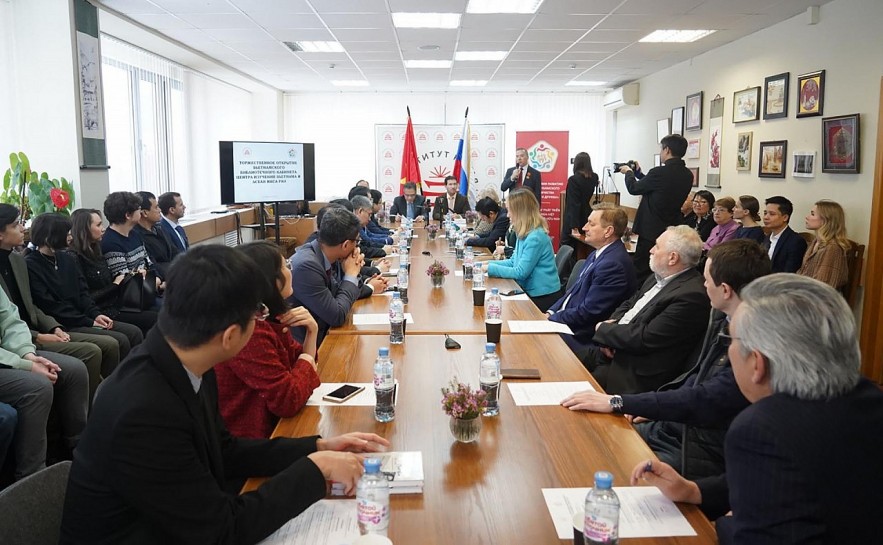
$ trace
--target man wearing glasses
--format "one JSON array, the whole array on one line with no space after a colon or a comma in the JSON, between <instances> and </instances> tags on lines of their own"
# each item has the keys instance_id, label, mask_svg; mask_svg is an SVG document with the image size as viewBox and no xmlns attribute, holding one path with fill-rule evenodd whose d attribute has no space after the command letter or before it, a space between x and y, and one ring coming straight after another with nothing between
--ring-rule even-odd
<instances>
[{"instance_id":1,"label":"man wearing glasses","mask_svg":"<svg viewBox=\"0 0 883 545\"><path fill-rule=\"evenodd\" d=\"M396 197L390 210L390 215L403 217L417 221L428 220L428 207L426 206L425 197L417 194L417 183L408 181L403 187L403 195Z\"/></svg>"}]
</instances>

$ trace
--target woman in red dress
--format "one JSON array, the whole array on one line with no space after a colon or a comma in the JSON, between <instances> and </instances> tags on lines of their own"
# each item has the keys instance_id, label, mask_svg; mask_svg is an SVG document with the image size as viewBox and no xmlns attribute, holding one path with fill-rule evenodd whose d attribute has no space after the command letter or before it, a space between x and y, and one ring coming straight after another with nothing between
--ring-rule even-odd
<instances>
[{"instance_id":1,"label":"woman in red dress","mask_svg":"<svg viewBox=\"0 0 883 545\"><path fill-rule=\"evenodd\" d=\"M292 294L291 271L279 248L270 242L256 241L236 248L258 265L264 275L254 281L264 283L266 289L264 299L266 319L258 320L251 339L236 357L216 366L220 411L227 427L233 436L251 438L268 438L280 418L294 416L306 403L315 388L320 385L316 361L318 325L307 309L300 307L290 309L284 300ZM307 331L303 346L293 339L288 331L291 326L304 326Z\"/></svg>"}]
</instances>

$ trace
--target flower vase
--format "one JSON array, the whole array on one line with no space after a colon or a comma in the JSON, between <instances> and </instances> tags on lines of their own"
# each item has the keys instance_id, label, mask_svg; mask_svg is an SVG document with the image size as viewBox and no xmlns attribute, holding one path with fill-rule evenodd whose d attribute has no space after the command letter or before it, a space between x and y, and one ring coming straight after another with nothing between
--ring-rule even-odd
<instances>
[{"instance_id":1,"label":"flower vase","mask_svg":"<svg viewBox=\"0 0 883 545\"><path fill-rule=\"evenodd\" d=\"M449 424L451 432L454 437L458 442L467 443L473 442L477 440L481 431L482 423L481 417L476 417L469 419L463 419L451 417Z\"/></svg>"},{"instance_id":2,"label":"flower vase","mask_svg":"<svg viewBox=\"0 0 883 545\"><path fill-rule=\"evenodd\" d=\"M445 277L443 274L434 274L430 276L433 288L440 288L444 285Z\"/></svg>"}]
</instances>

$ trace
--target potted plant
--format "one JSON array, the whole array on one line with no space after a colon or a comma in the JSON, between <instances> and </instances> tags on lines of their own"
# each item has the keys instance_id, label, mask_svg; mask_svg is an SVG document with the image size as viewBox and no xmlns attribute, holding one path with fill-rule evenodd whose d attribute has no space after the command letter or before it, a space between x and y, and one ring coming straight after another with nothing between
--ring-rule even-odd
<instances>
[{"instance_id":1,"label":"potted plant","mask_svg":"<svg viewBox=\"0 0 883 545\"><path fill-rule=\"evenodd\" d=\"M22 152L9 154L10 168L5 172L3 180L3 191L0 195L0 201L17 206L21 211L22 220L26 220L33 215L37 215L49 212L54 212L69 215L74 205L74 192L72 184L64 178L57 179L51 178L44 172L38 174L32 169L28 157Z\"/></svg>"},{"instance_id":2,"label":"potted plant","mask_svg":"<svg viewBox=\"0 0 883 545\"><path fill-rule=\"evenodd\" d=\"M442 262L435 260L429 267L425 273L431 278L432 286L435 288L439 288L443 286L445 277L450 271Z\"/></svg>"},{"instance_id":3,"label":"potted plant","mask_svg":"<svg viewBox=\"0 0 883 545\"><path fill-rule=\"evenodd\" d=\"M439 230L439 226L435 224L428 224L425 228L428 233L428 239L431 241L436 239L437 234Z\"/></svg>"},{"instance_id":4,"label":"potted plant","mask_svg":"<svg viewBox=\"0 0 883 545\"><path fill-rule=\"evenodd\" d=\"M466 443L475 441L478 437L481 429L481 409L486 406L486 393L479 389L473 389L470 385L459 382L454 378L447 387L442 388L442 407L445 413L450 416L449 426L452 434L457 441Z\"/></svg>"}]
</instances>

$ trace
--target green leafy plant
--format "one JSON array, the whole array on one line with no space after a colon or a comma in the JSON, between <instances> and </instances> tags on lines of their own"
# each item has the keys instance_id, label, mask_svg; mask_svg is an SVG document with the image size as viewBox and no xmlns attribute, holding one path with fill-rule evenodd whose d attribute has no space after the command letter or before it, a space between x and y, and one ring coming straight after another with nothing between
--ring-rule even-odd
<instances>
[{"instance_id":1,"label":"green leafy plant","mask_svg":"<svg viewBox=\"0 0 883 545\"><path fill-rule=\"evenodd\" d=\"M49 212L57 212L65 215L69 215L74 205L75 195L72 184L63 177L58 179L50 178L46 172L38 174L31 167L29 159L23 152L9 154L10 168L5 172L3 180L3 190L0 196L0 201L20 207L22 219L27 219L31 216Z\"/></svg>"}]
</instances>

